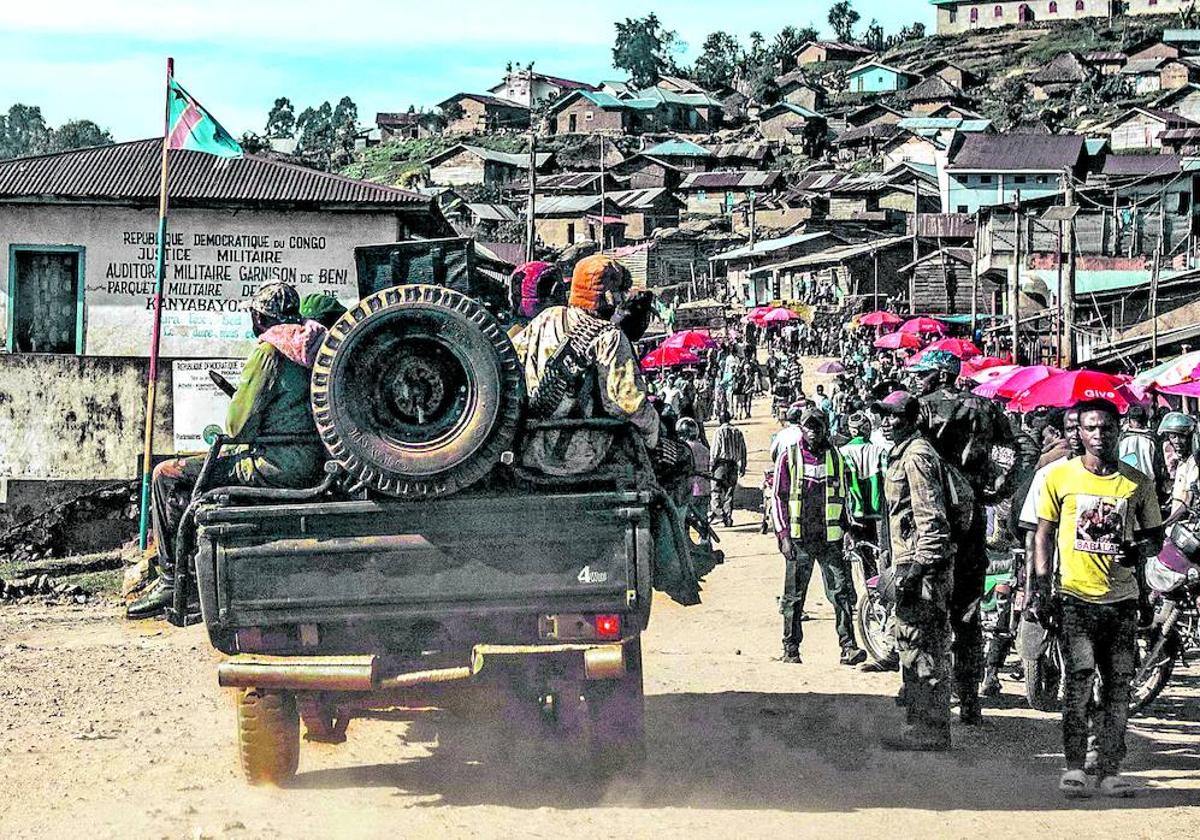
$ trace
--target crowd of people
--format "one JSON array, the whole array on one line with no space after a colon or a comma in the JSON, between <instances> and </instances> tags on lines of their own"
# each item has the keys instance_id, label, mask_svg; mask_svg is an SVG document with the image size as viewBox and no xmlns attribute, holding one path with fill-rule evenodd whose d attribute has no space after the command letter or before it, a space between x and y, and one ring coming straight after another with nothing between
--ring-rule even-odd
<instances>
[{"instance_id":1,"label":"crowd of people","mask_svg":"<svg viewBox=\"0 0 1200 840\"><path fill-rule=\"evenodd\" d=\"M765 502L784 562L782 662L800 662L804 596L814 565L820 565L845 665L862 661L850 619L856 596L846 550L857 541L878 541L887 550L895 593L895 642L899 655L906 726L881 740L891 750L942 750L951 747L951 697L957 697L961 725L978 725L982 719L981 698L1000 692L999 673L1012 642L1001 631L984 646L978 607L990 561L1023 547L1029 556L1027 619L1059 634L1064 669L1062 719L1066 767L1058 786L1066 796L1131 796L1134 787L1120 772L1135 659L1135 633L1152 619L1148 593L1137 572L1160 552L1166 525L1188 516L1197 497L1196 421L1184 413L1131 405L1123 418L1112 400L1090 399L1069 408L1010 414L999 402L971 394L975 383L960 377L962 362L948 352L928 352L909 366L872 346L873 330L828 330L840 343L831 393L789 403L770 448L773 465Z\"/></svg>"},{"instance_id":2,"label":"crowd of people","mask_svg":"<svg viewBox=\"0 0 1200 840\"><path fill-rule=\"evenodd\" d=\"M734 422L749 420L758 396L781 425L770 444L771 468L764 478L764 530L773 532L784 562L782 662L800 664L806 591L817 565L834 614L842 665L876 668L854 638L855 587L846 549L858 542L880 545L894 592L894 623L906 724L882 739L888 749L932 751L951 747L951 695L957 696L960 724L976 727L982 720L980 694L995 694L1004 648L984 650L978 606L991 546L1026 546L1030 554L1028 619L1060 631L1064 665L1063 738L1067 767L1058 784L1066 795L1130 795L1132 787L1120 771L1134 660L1134 635L1147 603L1135 571L1162 543L1164 523L1182 518L1195 498L1200 468L1193 446L1196 422L1176 411L1158 419L1137 408L1121 420L1113 403L1093 399L1068 409L1015 415L964 387L959 358L939 350L908 366L873 347L870 329L852 329L829 315L714 341L690 369L643 375L634 345L649 324L649 301L629 294L630 276L616 261L599 255L581 260L568 281L544 263L517 269L511 336L524 371L531 417L622 418L662 472L681 476L674 499L653 526L658 545L680 547L680 532L732 526L736 491L748 468L747 440ZM236 434L264 430L303 433L314 430L307 399L312 358L326 331L318 312L307 316L293 287L268 283L249 304L258 343L233 397L229 428ZM164 463L153 474L153 519L161 578L129 611L131 618L159 614L171 599L174 534L202 461L192 458ZM611 432L581 425L532 431L523 442L520 463L549 476L585 475L622 456ZM216 463L217 482L293 488L311 483L322 456L315 445L255 446ZM806 392L804 357L817 354L838 356L822 370L834 380ZM699 589L685 580L671 597L694 604Z\"/></svg>"}]
</instances>

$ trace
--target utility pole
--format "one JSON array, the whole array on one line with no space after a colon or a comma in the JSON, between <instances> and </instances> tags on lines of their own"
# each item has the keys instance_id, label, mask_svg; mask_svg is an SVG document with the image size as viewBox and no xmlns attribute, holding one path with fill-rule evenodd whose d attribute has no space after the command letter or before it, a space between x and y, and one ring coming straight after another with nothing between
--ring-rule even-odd
<instances>
[{"instance_id":1,"label":"utility pole","mask_svg":"<svg viewBox=\"0 0 1200 840\"><path fill-rule=\"evenodd\" d=\"M526 262L532 262L535 257L535 213L536 191L537 130L535 126L531 131L530 142L529 173L529 189L528 193L526 243Z\"/></svg>"},{"instance_id":2,"label":"utility pole","mask_svg":"<svg viewBox=\"0 0 1200 840\"><path fill-rule=\"evenodd\" d=\"M1012 280L1009 292L1010 297L1009 304L1011 324L1011 346L1012 360L1014 364L1020 364L1019 340L1020 326L1020 306L1019 299L1020 291L1021 241L1022 231L1020 209L1020 190L1015 192L1014 213L1014 244L1012 274Z\"/></svg>"},{"instance_id":3,"label":"utility pole","mask_svg":"<svg viewBox=\"0 0 1200 840\"><path fill-rule=\"evenodd\" d=\"M1152 336L1152 362L1158 363L1158 326L1157 322L1158 310L1158 289L1164 246L1164 230L1165 226L1164 213L1165 194L1159 197L1159 225L1158 240L1154 255L1154 260L1150 286L1150 313Z\"/></svg>"},{"instance_id":4,"label":"utility pole","mask_svg":"<svg viewBox=\"0 0 1200 840\"><path fill-rule=\"evenodd\" d=\"M981 223L979 211L975 215L975 227L972 245L973 256L971 270L971 340L974 342L978 325L978 309L979 275L978 266L980 255Z\"/></svg>"},{"instance_id":5,"label":"utility pole","mask_svg":"<svg viewBox=\"0 0 1200 840\"><path fill-rule=\"evenodd\" d=\"M1075 216L1073 213L1066 223L1067 268L1065 287L1062 293L1062 313L1066 352L1064 361L1067 368L1074 366L1077 357L1076 346L1076 280L1077 264L1076 241L1076 225ZM1067 207L1075 207L1075 191L1070 171L1065 169L1066 187L1063 199Z\"/></svg>"},{"instance_id":6,"label":"utility pole","mask_svg":"<svg viewBox=\"0 0 1200 840\"><path fill-rule=\"evenodd\" d=\"M606 215L607 197L607 193L605 181L605 158L604 135L599 133L599 144L600 148L599 161L600 183L600 194L601 198L600 207L601 229L601 242L600 253L603 254L606 248L607 234Z\"/></svg>"},{"instance_id":7,"label":"utility pole","mask_svg":"<svg viewBox=\"0 0 1200 840\"><path fill-rule=\"evenodd\" d=\"M755 190L751 189L748 194L750 202L749 213L749 247L752 251L756 243L756 195Z\"/></svg>"},{"instance_id":8,"label":"utility pole","mask_svg":"<svg viewBox=\"0 0 1200 840\"><path fill-rule=\"evenodd\" d=\"M921 189L921 182L919 178L914 181L915 191L912 244L912 261L914 268L910 275L908 292L910 313L916 315L916 264L919 259L919 232Z\"/></svg>"}]
</instances>

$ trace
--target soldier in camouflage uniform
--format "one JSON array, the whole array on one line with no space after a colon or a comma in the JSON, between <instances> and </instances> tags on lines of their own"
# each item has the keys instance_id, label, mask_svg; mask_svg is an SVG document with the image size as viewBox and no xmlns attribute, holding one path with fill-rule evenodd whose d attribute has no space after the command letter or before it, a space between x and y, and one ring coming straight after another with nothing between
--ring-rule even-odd
<instances>
[{"instance_id":1,"label":"soldier in camouflage uniform","mask_svg":"<svg viewBox=\"0 0 1200 840\"><path fill-rule=\"evenodd\" d=\"M895 622L906 704L906 724L899 734L881 738L884 749L938 751L950 748L950 650L951 636L949 606L954 558L946 494L946 466L936 450L917 430L919 402L906 392L894 392L873 406L883 416L883 431L892 444L884 487L889 511L889 532L896 591Z\"/></svg>"},{"instance_id":2,"label":"soldier in camouflage uniform","mask_svg":"<svg viewBox=\"0 0 1200 840\"><path fill-rule=\"evenodd\" d=\"M919 377L920 427L950 469L951 485L973 496L969 515L956 522L951 535L957 549L950 606L951 617L954 689L959 699L960 720L966 725L979 725L982 721L978 691L984 673L983 638L979 605L984 589L988 562L986 551L986 517L982 506L997 502L1016 483L1011 477L997 486L992 461L994 445L1006 446L1017 452L1011 469L1016 475L1027 470L1037 455L1031 447L1020 446L1005 415L996 403L958 390L956 384L961 368L961 360L946 351L933 351L909 369Z\"/></svg>"}]
</instances>

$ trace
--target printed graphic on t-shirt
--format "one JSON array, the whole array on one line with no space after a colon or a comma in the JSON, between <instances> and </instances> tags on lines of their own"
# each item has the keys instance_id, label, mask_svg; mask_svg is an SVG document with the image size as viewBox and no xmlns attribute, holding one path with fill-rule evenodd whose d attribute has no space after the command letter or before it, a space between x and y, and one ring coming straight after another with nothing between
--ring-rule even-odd
<instances>
[{"instance_id":1,"label":"printed graphic on t-shirt","mask_svg":"<svg viewBox=\"0 0 1200 840\"><path fill-rule=\"evenodd\" d=\"M1115 555L1119 553L1124 533L1125 514L1128 500L1111 497L1081 494L1076 496L1077 514L1074 548L1078 551L1099 554Z\"/></svg>"}]
</instances>

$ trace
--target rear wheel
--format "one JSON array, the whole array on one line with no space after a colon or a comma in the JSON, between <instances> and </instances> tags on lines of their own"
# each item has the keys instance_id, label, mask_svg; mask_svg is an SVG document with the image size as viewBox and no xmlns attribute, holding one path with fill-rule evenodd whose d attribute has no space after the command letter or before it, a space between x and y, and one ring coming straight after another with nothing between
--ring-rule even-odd
<instances>
[{"instance_id":1,"label":"rear wheel","mask_svg":"<svg viewBox=\"0 0 1200 840\"><path fill-rule=\"evenodd\" d=\"M1172 630L1171 636L1166 639L1159 649L1161 634L1155 630L1139 631L1137 638L1137 657L1138 667L1133 678L1129 714L1140 714L1158 697L1169 681L1174 669L1181 643L1178 635Z\"/></svg>"},{"instance_id":2,"label":"rear wheel","mask_svg":"<svg viewBox=\"0 0 1200 840\"><path fill-rule=\"evenodd\" d=\"M1059 710L1059 692L1061 680L1061 670L1056 658L1050 651L1041 656L1023 660L1025 675L1025 693L1028 704L1036 710L1050 712Z\"/></svg>"},{"instance_id":3,"label":"rear wheel","mask_svg":"<svg viewBox=\"0 0 1200 840\"><path fill-rule=\"evenodd\" d=\"M237 712L240 758L243 772L251 785L269 784L279 786L291 779L297 770L299 754L299 716L294 695L289 693L248 688L239 695Z\"/></svg>"},{"instance_id":4,"label":"rear wheel","mask_svg":"<svg viewBox=\"0 0 1200 840\"><path fill-rule=\"evenodd\" d=\"M866 586L856 605L855 618L857 634L869 656L878 665L890 668L897 668L899 660L895 645L894 616L884 603L876 588Z\"/></svg>"}]
</instances>

